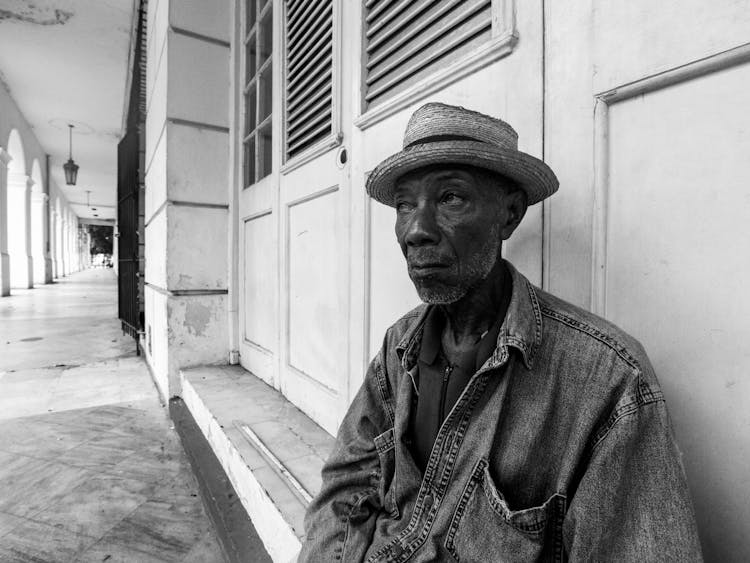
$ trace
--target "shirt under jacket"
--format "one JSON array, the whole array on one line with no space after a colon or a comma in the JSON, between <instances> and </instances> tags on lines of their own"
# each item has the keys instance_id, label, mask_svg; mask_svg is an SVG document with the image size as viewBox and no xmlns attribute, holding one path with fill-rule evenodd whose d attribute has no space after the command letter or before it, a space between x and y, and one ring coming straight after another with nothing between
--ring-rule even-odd
<instances>
[{"instance_id":1,"label":"shirt under jacket","mask_svg":"<svg viewBox=\"0 0 750 563\"><path fill-rule=\"evenodd\" d=\"M512 277L511 300L492 355L472 376L438 432L423 473L416 465L406 444L423 328L431 306L421 305L392 325L339 429L334 450L324 466L321 489L307 511L300 562L547 561L701 561L700 548L686 478L660 387L642 345L613 325L536 288L506 262Z\"/></svg>"}]
</instances>

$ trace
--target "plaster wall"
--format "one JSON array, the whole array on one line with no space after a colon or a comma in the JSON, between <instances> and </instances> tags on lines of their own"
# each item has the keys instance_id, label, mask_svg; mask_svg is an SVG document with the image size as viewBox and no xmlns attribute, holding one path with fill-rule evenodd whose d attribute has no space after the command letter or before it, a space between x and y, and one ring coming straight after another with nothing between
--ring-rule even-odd
<instances>
[{"instance_id":1,"label":"plaster wall","mask_svg":"<svg viewBox=\"0 0 750 563\"><path fill-rule=\"evenodd\" d=\"M228 41L229 14L225 5L206 7L201 2L182 0L158 0L149 4L146 140L145 247L146 258L145 313L145 353L163 398L179 394L179 369L196 365L226 363L229 357L227 307L228 277L228 155L229 46Z\"/></svg>"},{"instance_id":2,"label":"plaster wall","mask_svg":"<svg viewBox=\"0 0 750 563\"><path fill-rule=\"evenodd\" d=\"M747 485L750 460L750 357L747 353L749 301L743 283L750 271L746 222L750 207L746 189L750 176L744 157L750 149L747 88L750 75L749 0L719 0L709 3L694 0L636 1L617 3L546 3L546 41L545 128L546 158L559 177L562 187L547 207L547 285L553 293L607 317L641 341L649 354L667 401L691 489L706 561L748 561L750 552L746 523L750 517L750 496Z\"/></svg>"}]
</instances>

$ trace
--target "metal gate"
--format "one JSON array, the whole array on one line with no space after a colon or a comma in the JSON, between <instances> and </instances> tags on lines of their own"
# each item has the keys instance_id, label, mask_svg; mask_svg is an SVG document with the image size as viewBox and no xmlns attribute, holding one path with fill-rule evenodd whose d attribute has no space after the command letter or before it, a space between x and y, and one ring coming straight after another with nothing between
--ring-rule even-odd
<instances>
[{"instance_id":1,"label":"metal gate","mask_svg":"<svg viewBox=\"0 0 750 563\"><path fill-rule=\"evenodd\" d=\"M140 0L139 5L139 15L133 53L126 132L118 147L117 221L118 225L118 309L123 331L138 340L143 328L143 267L144 263L142 195L144 182L142 166L143 138L141 133L145 119L146 17L146 0Z\"/></svg>"},{"instance_id":2,"label":"metal gate","mask_svg":"<svg viewBox=\"0 0 750 563\"><path fill-rule=\"evenodd\" d=\"M139 219L138 215L139 203L139 137L137 129L129 130L118 146L118 239L118 309L123 331L137 339L142 328L139 283L140 271L139 244Z\"/></svg>"}]
</instances>

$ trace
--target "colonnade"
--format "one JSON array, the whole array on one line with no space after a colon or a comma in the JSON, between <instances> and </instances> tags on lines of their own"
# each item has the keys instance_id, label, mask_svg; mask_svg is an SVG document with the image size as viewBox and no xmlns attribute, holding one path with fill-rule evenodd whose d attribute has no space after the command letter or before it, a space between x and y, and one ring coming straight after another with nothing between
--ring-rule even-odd
<instances>
[{"instance_id":1,"label":"colonnade","mask_svg":"<svg viewBox=\"0 0 750 563\"><path fill-rule=\"evenodd\" d=\"M53 203L44 189L41 170L37 161L33 162L32 173L28 176L22 149L11 133L7 150L0 145L0 296L10 295L12 288L31 288L36 284L51 283L53 279L65 276L88 266L88 233L81 233L78 218L67 205L56 195Z\"/></svg>"}]
</instances>

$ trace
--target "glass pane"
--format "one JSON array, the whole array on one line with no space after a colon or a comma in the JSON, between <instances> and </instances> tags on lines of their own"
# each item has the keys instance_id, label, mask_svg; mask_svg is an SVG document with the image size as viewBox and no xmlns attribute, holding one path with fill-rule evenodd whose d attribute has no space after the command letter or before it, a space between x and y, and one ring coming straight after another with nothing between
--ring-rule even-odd
<instances>
[{"instance_id":1,"label":"glass pane","mask_svg":"<svg viewBox=\"0 0 750 563\"><path fill-rule=\"evenodd\" d=\"M260 152L258 161L259 165L258 176L258 180L270 174L272 166L272 131L271 122L268 122L259 132L259 148Z\"/></svg>"},{"instance_id":2,"label":"glass pane","mask_svg":"<svg viewBox=\"0 0 750 563\"><path fill-rule=\"evenodd\" d=\"M257 71L256 60L256 35L254 32L246 45L245 52L245 58L246 56L245 65L246 70L245 77L245 84L247 84L255 75Z\"/></svg>"},{"instance_id":3,"label":"glass pane","mask_svg":"<svg viewBox=\"0 0 750 563\"><path fill-rule=\"evenodd\" d=\"M272 9L268 9L260 24L259 49L260 58L258 62L259 66L271 56L273 45L273 18Z\"/></svg>"},{"instance_id":4,"label":"glass pane","mask_svg":"<svg viewBox=\"0 0 750 563\"><path fill-rule=\"evenodd\" d=\"M245 34L247 34L255 23L257 15L257 6L255 0L247 0L246 5L246 23Z\"/></svg>"},{"instance_id":5,"label":"glass pane","mask_svg":"<svg viewBox=\"0 0 750 563\"><path fill-rule=\"evenodd\" d=\"M256 86L254 83L245 95L244 99L245 107L245 122L244 135L246 135L255 129L257 124L256 119Z\"/></svg>"},{"instance_id":6,"label":"glass pane","mask_svg":"<svg viewBox=\"0 0 750 563\"><path fill-rule=\"evenodd\" d=\"M253 135L244 145L243 155L244 165L244 187L246 188L255 183L255 138Z\"/></svg>"},{"instance_id":7,"label":"glass pane","mask_svg":"<svg viewBox=\"0 0 750 563\"><path fill-rule=\"evenodd\" d=\"M272 64L268 64L259 77L259 109L258 122L262 122L272 111L273 102L272 91Z\"/></svg>"}]
</instances>

